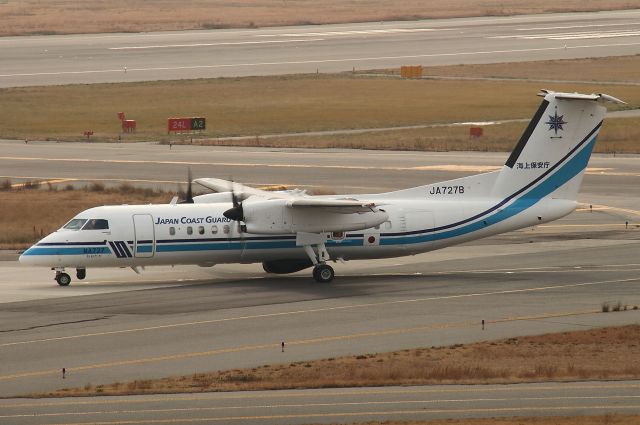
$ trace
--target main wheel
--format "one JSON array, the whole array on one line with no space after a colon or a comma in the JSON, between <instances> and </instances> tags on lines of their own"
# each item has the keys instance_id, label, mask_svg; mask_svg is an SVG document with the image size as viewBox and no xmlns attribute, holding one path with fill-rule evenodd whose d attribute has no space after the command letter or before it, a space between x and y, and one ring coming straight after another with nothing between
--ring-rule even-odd
<instances>
[{"instance_id":1,"label":"main wheel","mask_svg":"<svg viewBox=\"0 0 640 425\"><path fill-rule=\"evenodd\" d=\"M327 283L332 281L334 277L334 271L332 267L326 264L321 264L314 267L313 272L313 276L316 281L322 283Z\"/></svg>"},{"instance_id":2,"label":"main wheel","mask_svg":"<svg viewBox=\"0 0 640 425\"><path fill-rule=\"evenodd\" d=\"M80 269L76 269L76 275L79 280L81 280L85 279L86 275L86 269L82 268L78 268Z\"/></svg>"},{"instance_id":3,"label":"main wheel","mask_svg":"<svg viewBox=\"0 0 640 425\"><path fill-rule=\"evenodd\" d=\"M68 286L71 282L71 277L66 273L57 273L55 279L60 286Z\"/></svg>"}]
</instances>

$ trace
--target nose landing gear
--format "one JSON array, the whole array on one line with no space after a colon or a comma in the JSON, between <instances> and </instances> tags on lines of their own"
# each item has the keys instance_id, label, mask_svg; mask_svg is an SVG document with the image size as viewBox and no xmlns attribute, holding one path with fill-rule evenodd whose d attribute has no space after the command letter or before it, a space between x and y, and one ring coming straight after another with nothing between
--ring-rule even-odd
<instances>
[{"instance_id":1,"label":"nose landing gear","mask_svg":"<svg viewBox=\"0 0 640 425\"><path fill-rule=\"evenodd\" d=\"M55 279L57 283L61 286L68 286L71 282L71 278L69 274L65 272L65 268L52 268L52 270L55 270ZM81 280L85 279L86 275L86 268L76 268L76 275L77 279Z\"/></svg>"},{"instance_id":2,"label":"nose landing gear","mask_svg":"<svg viewBox=\"0 0 640 425\"><path fill-rule=\"evenodd\" d=\"M68 286L71 282L71 278L68 274L63 271L57 270L56 272L55 279L60 286Z\"/></svg>"}]
</instances>

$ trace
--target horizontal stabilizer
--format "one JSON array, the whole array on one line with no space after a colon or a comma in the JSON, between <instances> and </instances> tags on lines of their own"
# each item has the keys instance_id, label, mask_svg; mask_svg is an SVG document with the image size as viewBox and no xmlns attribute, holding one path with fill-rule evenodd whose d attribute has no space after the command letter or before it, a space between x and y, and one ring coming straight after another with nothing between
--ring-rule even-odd
<instances>
[{"instance_id":1,"label":"horizontal stabilizer","mask_svg":"<svg viewBox=\"0 0 640 425\"><path fill-rule=\"evenodd\" d=\"M555 92L550 90L542 89L538 94L538 96L544 97L551 93L556 99L571 100L587 100L603 102L609 102L619 104L626 104L626 102L609 95L603 93L597 94L589 94L571 93Z\"/></svg>"}]
</instances>

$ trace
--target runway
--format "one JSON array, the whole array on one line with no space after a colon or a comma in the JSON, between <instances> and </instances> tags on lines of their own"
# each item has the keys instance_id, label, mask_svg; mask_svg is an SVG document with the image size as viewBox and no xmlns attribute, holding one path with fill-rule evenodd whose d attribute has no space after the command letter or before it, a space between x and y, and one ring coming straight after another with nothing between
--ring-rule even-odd
<instances>
[{"instance_id":1,"label":"runway","mask_svg":"<svg viewBox=\"0 0 640 425\"><path fill-rule=\"evenodd\" d=\"M157 377L428 346L437 346L522 335L639 322L640 312L599 313L603 301L640 305L640 257L638 195L638 155L597 155L592 158L580 198L588 206L557 222L414 257L336 264L337 279L330 285L316 285L306 271L288 276L266 276L259 265L228 265L211 267L152 267L139 276L127 269L89 270L87 281L62 288L55 284L51 270L21 268L10 255L0 262L0 396L9 397L69 387ZM341 193L383 191L429 183L493 169L504 163L507 153L418 152L233 148L144 144L94 144L0 141L0 168L15 182L31 179L59 179L79 183L99 178L116 185L123 181L170 188L183 179L189 166L195 177L229 177L251 184L282 184L332 188ZM625 390L605 388L606 384L576 384L575 390L555 389L544 391L528 386L521 391L504 391L497 387L461 387L452 394L433 387L415 388L405 394L398 389L313 391L73 400L1 400L2 417L10 423L117 423L134 419L149 423L166 419L227 422L308 423L403 418L465 417L553 413L562 414L621 413L638 412L637 382L615 383ZM62 366L68 370L67 380L59 377ZM488 323L485 332L479 328L483 318ZM282 340L288 345L284 354L279 347Z\"/></svg>"},{"instance_id":2,"label":"runway","mask_svg":"<svg viewBox=\"0 0 640 425\"><path fill-rule=\"evenodd\" d=\"M24 424L76 423L115 424L131 423L126 418L136 417L136 423L251 423L274 424L327 423L350 423L355 420L368 421L401 420L422 420L461 417L532 416L541 414L559 416L604 414L614 411L630 414L640 411L639 381L623 382L595 382L473 386L396 387L231 393L215 393L184 395L159 395L138 397L134 399L122 397L105 397L93 399L79 398L59 400L0 400L1 418L17 425ZM32 412L27 419L21 414L26 411Z\"/></svg>"},{"instance_id":3,"label":"runway","mask_svg":"<svg viewBox=\"0 0 640 425\"><path fill-rule=\"evenodd\" d=\"M205 177L231 178L249 185L285 185L310 189L326 189L340 193L376 193L426 184L494 170L503 165L509 153L424 152L324 149L289 149L193 146L189 145L169 146L152 143L81 143L31 142L0 140L0 179L9 178L14 183L36 180L84 185L88 181L99 180L108 185L117 185L126 182L141 186L158 187L170 191L185 183L188 167L192 170L194 178ZM590 204L602 204L631 211L627 217L633 221L638 208L637 201L640 156L595 154L590 161L578 201Z\"/></svg>"},{"instance_id":4,"label":"runway","mask_svg":"<svg viewBox=\"0 0 640 425\"><path fill-rule=\"evenodd\" d=\"M487 63L627 55L637 54L640 47L640 10L605 12L552 14L505 17L491 17L288 27L256 29L120 34L53 36L7 37L0 39L0 87L109 82L123 82L157 80L350 71L354 69L393 68L408 64L437 65L468 63Z\"/></svg>"}]
</instances>

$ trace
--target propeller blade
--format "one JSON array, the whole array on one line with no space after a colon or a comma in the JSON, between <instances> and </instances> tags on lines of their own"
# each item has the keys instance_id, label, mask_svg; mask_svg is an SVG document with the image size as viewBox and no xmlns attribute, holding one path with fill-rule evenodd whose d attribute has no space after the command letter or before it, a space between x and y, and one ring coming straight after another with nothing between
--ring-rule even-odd
<instances>
[{"instance_id":1,"label":"propeller blade","mask_svg":"<svg viewBox=\"0 0 640 425\"><path fill-rule=\"evenodd\" d=\"M223 216L231 220L237 221L239 222L244 221L244 216L243 207L241 202L239 202L238 197L234 189L234 184L233 179L229 179L231 185L230 189L233 207L223 212Z\"/></svg>"},{"instance_id":2,"label":"propeller blade","mask_svg":"<svg viewBox=\"0 0 640 425\"><path fill-rule=\"evenodd\" d=\"M190 204L194 203L193 197L192 186L192 176L191 169L189 166L188 170L188 174L187 191L185 197L185 199L178 202L180 204Z\"/></svg>"},{"instance_id":3,"label":"propeller blade","mask_svg":"<svg viewBox=\"0 0 640 425\"><path fill-rule=\"evenodd\" d=\"M188 183L186 196L185 203L194 203L193 199L192 184L192 174L190 166L188 169Z\"/></svg>"},{"instance_id":4,"label":"propeller blade","mask_svg":"<svg viewBox=\"0 0 640 425\"><path fill-rule=\"evenodd\" d=\"M224 217L225 217L231 220L238 221L244 221L244 216L242 204L238 204L238 205L223 212Z\"/></svg>"}]
</instances>

